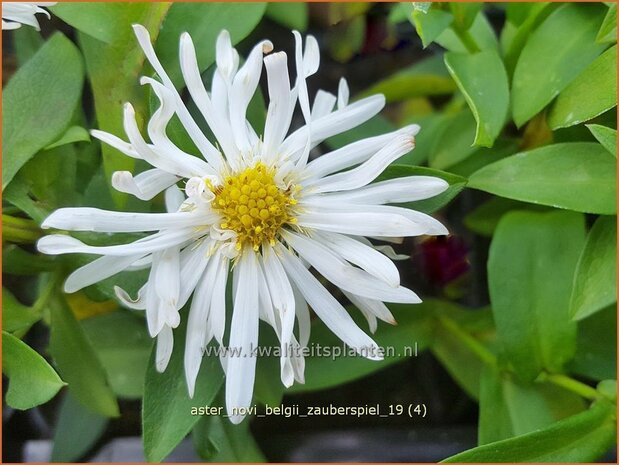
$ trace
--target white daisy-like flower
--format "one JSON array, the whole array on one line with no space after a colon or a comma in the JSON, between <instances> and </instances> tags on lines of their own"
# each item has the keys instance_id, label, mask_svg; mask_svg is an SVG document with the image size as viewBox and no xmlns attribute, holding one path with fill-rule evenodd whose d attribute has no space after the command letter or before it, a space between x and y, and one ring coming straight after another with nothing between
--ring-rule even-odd
<instances>
[{"instance_id":1,"label":"white daisy-like flower","mask_svg":"<svg viewBox=\"0 0 619 465\"><path fill-rule=\"evenodd\" d=\"M2 30L10 30L20 28L22 24L28 25L33 27L38 31L40 28L38 21L35 15L38 13L44 13L49 19L50 15L48 11L42 8L55 5L58 2L2 2Z\"/></svg>"},{"instance_id":2,"label":"white daisy-like flower","mask_svg":"<svg viewBox=\"0 0 619 465\"><path fill-rule=\"evenodd\" d=\"M231 350L221 359L226 376L226 407L233 423L243 420L235 409L251 405L256 359L251 353L257 347L260 318L273 327L281 344L281 379L285 387L304 380L303 349L308 346L310 327L309 305L317 315L344 343L370 359L380 359L380 350L308 268L312 268L341 289L366 317L373 332L378 319L394 324L393 317L383 302L418 303L418 295L400 285L399 272L390 258L394 250L384 246L375 248L367 237L393 242L404 236L448 234L443 225L427 214L387 204L425 199L443 192L448 186L444 180L422 175L371 183L390 163L412 150L419 127L415 124L388 134L360 140L309 161L309 151L327 138L357 126L377 114L386 104L383 95L375 95L349 104L347 83L342 79L337 96L319 90L310 108L306 79L318 70L320 53L315 38L308 36L303 51L301 35L295 31L296 80L291 88L285 52L270 53L274 47L267 39L254 47L242 67L227 30L220 33L216 45L216 66L210 93L204 87L191 37L186 33L180 38L180 64L185 84L196 106L217 139L217 146L207 139L188 110L157 57L145 27L135 25L137 39L161 81L144 76L140 82L151 86L161 103L147 124L148 143L139 131L133 107L128 102L124 108L124 126L129 143L103 131L93 131L94 136L131 157L145 160L154 168L134 176L128 172L115 172L111 182L116 189L147 201L164 190L168 213L126 213L87 208L61 208L48 217L42 227L76 231L119 232L154 232L130 244L93 247L67 235L48 235L39 240L38 249L47 254L83 253L103 256L70 274L64 290L71 293L125 270L150 267L150 276L134 300L119 287L116 296L129 308L145 310L149 333L157 339L156 366L162 372L166 367L173 347L173 329L180 323L179 311L193 295L189 309L184 364L189 392L192 396L205 347L212 341ZM267 73L269 101L265 126L261 138L246 120L247 107L259 84L263 63ZM200 152L199 157L184 152L170 141L165 128L175 113ZM306 124L289 134L292 116L298 101ZM226 291L229 269L232 273L233 309L226 308ZM226 311L232 311L230 328L226 331Z\"/></svg>"}]
</instances>

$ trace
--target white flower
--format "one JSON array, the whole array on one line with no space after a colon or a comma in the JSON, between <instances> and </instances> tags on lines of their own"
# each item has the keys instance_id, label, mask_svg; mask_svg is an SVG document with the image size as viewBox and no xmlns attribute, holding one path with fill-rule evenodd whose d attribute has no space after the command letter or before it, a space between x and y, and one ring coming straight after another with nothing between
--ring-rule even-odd
<instances>
[{"instance_id":1,"label":"white flower","mask_svg":"<svg viewBox=\"0 0 619 465\"><path fill-rule=\"evenodd\" d=\"M255 45L243 67L226 31L220 33L216 46L216 68L210 93L204 88L190 35L183 34L180 41L180 63L185 83L196 106L217 139L219 149L208 140L190 114L154 52L146 29L136 24L134 33L161 82L144 76L141 83L150 85L162 103L146 125L150 143L141 136L131 104L124 105L124 124L129 143L102 131L93 131L93 135L131 157L145 160L154 167L134 177L130 172L116 172L112 179L114 188L146 200L165 190L168 213L120 213L89 208L62 208L45 220L43 227L77 231L118 232L151 231L155 233L129 244L94 248L66 235L49 235L40 240L37 247L46 254L85 253L103 256L69 275L64 288L70 293L127 269L150 267L150 277L133 300L119 287L116 294L127 307L145 310L149 331L157 339L157 369L164 371L173 347L173 329L180 323L179 311L194 294L189 310L185 354L185 370L190 396L193 392L204 349L213 340L245 355L221 357L226 376L226 406L233 422L239 422L244 417L234 414L234 407L248 407L252 398L256 358L249 353L257 347L259 318L272 325L283 347L307 347L310 328L309 306L341 340L369 358L380 359L378 347L355 323L344 308L308 270L310 266L342 290L367 318L373 331L378 319L395 323L384 302L418 303L417 295L399 284L399 272L388 256L372 246L366 236L392 242L403 236L448 234L444 226L426 214L386 204L425 199L446 190L448 183L435 177L413 176L369 184L392 162L414 148L415 124L389 134L363 139L308 162L309 151L329 137L359 125L377 114L384 107L384 97L378 94L349 104L347 83L342 79L337 97L319 90L311 109L305 79L318 70L319 52L316 40L309 35L303 52L301 36L295 31L297 77L291 89L286 53L271 53L273 46L268 40ZM269 100L265 129L261 138L246 120L246 109L259 83L263 62L267 71ZM304 361L301 351L281 350L281 379L285 387L304 380ZM176 113L203 158L183 152L167 138L166 126ZM226 346L226 285L232 268L233 312ZM306 124L287 136L297 100ZM185 194L176 186L185 185ZM297 319L298 335L293 331Z\"/></svg>"},{"instance_id":2,"label":"white flower","mask_svg":"<svg viewBox=\"0 0 619 465\"><path fill-rule=\"evenodd\" d=\"M34 27L37 31L41 29L35 15L38 13L44 13L49 19L50 17L49 12L40 7L47 7L55 5L58 2L2 2L2 30L8 30L20 28L22 24L25 24Z\"/></svg>"}]
</instances>

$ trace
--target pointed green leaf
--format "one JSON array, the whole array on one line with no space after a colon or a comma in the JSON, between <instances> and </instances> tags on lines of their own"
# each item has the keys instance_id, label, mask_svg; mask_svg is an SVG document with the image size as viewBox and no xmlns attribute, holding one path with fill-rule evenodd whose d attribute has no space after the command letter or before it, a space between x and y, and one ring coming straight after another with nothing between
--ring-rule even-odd
<instances>
[{"instance_id":1,"label":"pointed green leaf","mask_svg":"<svg viewBox=\"0 0 619 465\"><path fill-rule=\"evenodd\" d=\"M512 85L513 113L514 122L520 127L540 111L599 55L606 46L595 43L595 38L604 14L604 7L598 4L569 3L562 6L552 13L530 36L521 53L515 68Z\"/></svg>"},{"instance_id":2,"label":"pointed green leaf","mask_svg":"<svg viewBox=\"0 0 619 465\"><path fill-rule=\"evenodd\" d=\"M82 92L83 80L83 65L79 51L70 40L60 33L56 33L44 44L28 62L17 71L4 89L2 100L3 111L2 124L2 186L3 190L23 165L37 152L58 138L68 127Z\"/></svg>"},{"instance_id":3,"label":"pointed green leaf","mask_svg":"<svg viewBox=\"0 0 619 465\"><path fill-rule=\"evenodd\" d=\"M609 8L602 24L598 32L596 40L601 43L611 43L617 41L617 3L612 3Z\"/></svg>"},{"instance_id":4,"label":"pointed green leaf","mask_svg":"<svg viewBox=\"0 0 619 465\"><path fill-rule=\"evenodd\" d=\"M614 156L617 157L617 133L616 129L614 129L596 124L588 124L586 126L597 140Z\"/></svg>"},{"instance_id":5,"label":"pointed green leaf","mask_svg":"<svg viewBox=\"0 0 619 465\"><path fill-rule=\"evenodd\" d=\"M2 371L9 379L8 391L5 398L8 405L16 409L23 410L29 409L49 401L65 384L51 366L46 362L44 358L22 341L2 330Z\"/></svg>"},{"instance_id":6,"label":"pointed green leaf","mask_svg":"<svg viewBox=\"0 0 619 465\"><path fill-rule=\"evenodd\" d=\"M617 298L617 275L616 271L617 265L617 229L615 216L602 216L596 221L588 235L586 243L579 260L574 279L574 285L571 297L570 312L573 319L579 320L585 318L615 302Z\"/></svg>"},{"instance_id":7,"label":"pointed green leaf","mask_svg":"<svg viewBox=\"0 0 619 465\"><path fill-rule=\"evenodd\" d=\"M574 355L576 342L576 324L569 319L569 297L571 292L574 270L585 240L584 217L580 213L557 211L546 213L515 211L506 214L499 223L490 247L488 263L488 278L491 303L497 329L497 339L502 357L511 366L521 379L531 381L544 369L554 372L560 371L565 363Z\"/></svg>"},{"instance_id":8,"label":"pointed green leaf","mask_svg":"<svg viewBox=\"0 0 619 465\"><path fill-rule=\"evenodd\" d=\"M577 350L574 358L569 365L569 372L595 380L601 380L617 377L617 310L616 305L612 305L578 322Z\"/></svg>"},{"instance_id":9,"label":"pointed green leaf","mask_svg":"<svg viewBox=\"0 0 619 465\"><path fill-rule=\"evenodd\" d=\"M470 176L468 186L507 198L589 213L616 214L616 176L617 162L600 144L594 143L575 142L555 144L520 153L488 165Z\"/></svg>"},{"instance_id":10,"label":"pointed green leaf","mask_svg":"<svg viewBox=\"0 0 619 465\"><path fill-rule=\"evenodd\" d=\"M435 7L424 11L423 9L415 8L409 18L415 27L418 35L421 38L424 49L439 36L449 27L453 20L453 15L446 11L441 10Z\"/></svg>"},{"instance_id":11,"label":"pointed green leaf","mask_svg":"<svg viewBox=\"0 0 619 465\"><path fill-rule=\"evenodd\" d=\"M20 303L8 290L3 287L2 290L2 326L3 330L12 333L19 332L23 334L35 323L41 319L41 315L33 312L31 308Z\"/></svg>"},{"instance_id":12,"label":"pointed green leaf","mask_svg":"<svg viewBox=\"0 0 619 465\"><path fill-rule=\"evenodd\" d=\"M90 136L87 130L82 127L78 126L72 126L66 130L66 131L60 138L44 148L44 150L49 150L56 147L77 142L86 142L90 141Z\"/></svg>"},{"instance_id":13,"label":"pointed green leaf","mask_svg":"<svg viewBox=\"0 0 619 465\"><path fill-rule=\"evenodd\" d=\"M548 122L551 128L555 129L572 126L591 119L603 113L617 105L617 45L607 50L597 58L560 93L549 114Z\"/></svg>"},{"instance_id":14,"label":"pointed green leaf","mask_svg":"<svg viewBox=\"0 0 619 465\"><path fill-rule=\"evenodd\" d=\"M477 126L474 144L483 146L491 147L499 134L506 120L509 103L509 89L508 78L502 60L496 51L490 50L473 54L459 54L451 52L445 54L444 58L446 66L465 97L470 108L477 122Z\"/></svg>"}]
</instances>

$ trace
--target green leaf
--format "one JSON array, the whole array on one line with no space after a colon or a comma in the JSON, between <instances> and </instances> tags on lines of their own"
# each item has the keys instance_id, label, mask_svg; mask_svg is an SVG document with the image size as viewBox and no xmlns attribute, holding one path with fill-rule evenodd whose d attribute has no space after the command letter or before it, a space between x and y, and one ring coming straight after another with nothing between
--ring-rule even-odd
<instances>
[{"instance_id":1,"label":"green leaf","mask_svg":"<svg viewBox=\"0 0 619 465\"><path fill-rule=\"evenodd\" d=\"M66 3L60 2L50 8L53 14L80 31L107 44L118 45L130 35L132 19L143 18L145 6L138 3L109 2L104 3L76 2Z\"/></svg>"},{"instance_id":2,"label":"green leaf","mask_svg":"<svg viewBox=\"0 0 619 465\"><path fill-rule=\"evenodd\" d=\"M54 267L54 259L46 255L35 255L28 252L19 246L14 244L9 244L2 248L2 272L11 275L31 276L42 272L51 271Z\"/></svg>"},{"instance_id":3,"label":"green leaf","mask_svg":"<svg viewBox=\"0 0 619 465\"><path fill-rule=\"evenodd\" d=\"M394 327L388 328L380 325L373 337L379 346L392 349L394 353L390 356L386 356L383 361L372 361L359 356L336 356L328 357L313 355L306 357L305 378L305 384L295 384L285 392L290 393L304 392L328 388L355 380L402 360L406 357L414 355L415 345L418 351L422 350L428 345L432 333L433 323L431 319L435 305L427 301L417 305L406 305L388 304L398 324ZM349 350L321 321L316 321L312 328L310 343L319 344L332 350L339 350L343 352ZM357 321L361 320L360 313L351 308L351 314Z\"/></svg>"},{"instance_id":4,"label":"green leaf","mask_svg":"<svg viewBox=\"0 0 619 465\"><path fill-rule=\"evenodd\" d=\"M496 51L489 50L470 55L460 54L449 52L444 56L446 66L463 94L477 122L477 126L474 144L491 147L499 134L506 120L509 103L509 89L508 78L502 60Z\"/></svg>"},{"instance_id":5,"label":"green leaf","mask_svg":"<svg viewBox=\"0 0 619 465\"><path fill-rule=\"evenodd\" d=\"M379 93L385 95L387 103L397 102L418 97L452 94L456 89L456 85L449 75L441 59L440 55L436 55L425 59L390 76L380 81L364 91L358 96L363 97Z\"/></svg>"},{"instance_id":6,"label":"green leaf","mask_svg":"<svg viewBox=\"0 0 619 465\"><path fill-rule=\"evenodd\" d=\"M144 63L144 55L132 31L131 24L142 24L149 30L152 40L156 39L162 21L170 3L153 3L137 2L130 4L120 3L106 11L115 16L119 15L116 25L126 25L118 28L113 27L117 35L113 47L82 32L77 35L83 52L93 96L98 129L111 133L120 137L124 135L122 105L127 102L132 102L138 115L145 115L146 105L141 88L138 84L138 79ZM136 161L106 144L101 144L105 178L110 179L114 171L133 171ZM101 21L97 14L97 8L106 8L111 4L97 4L96 9L90 9L94 5L89 3L80 13L90 15L90 21ZM117 207L123 207L127 200L128 196L117 191L108 185Z\"/></svg>"},{"instance_id":7,"label":"green leaf","mask_svg":"<svg viewBox=\"0 0 619 465\"><path fill-rule=\"evenodd\" d=\"M493 235L500 220L508 212L514 210L536 210L543 211L547 207L535 205L498 197L494 197L489 200L464 217L464 224L472 231L480 235L489 236Z\"/></svg>"},{"instance_id":8,"label":"green leaf","mask_svg":"<svg viewBox=\"0 0 619 465\"><path fill-rule=\"evenodd\" d=\"M60 138L44 148L44 150L49 150L53 148L77 142L90 142L90 136L87 130L82 127L78 126L70 126L67 130Z\"/></svg>"},{"instance_id":9,"label":"green leaf","mask_svg":"<svg viewBox=\"0 0 619 465\"><path fill-rule=\"evenodd\" d=\"M524 384L512 379L507 375L499 375L494 369L486 368L483 372L481 379L480 407L478 433L478 443L481 445L525 434L548 426L557 421L580 412L585 408L584 402L579 396L559 387L548 384Z\"/></svg>"},{"instance_id":10,"label":"green leaf","mask_svg":"<svg viewBox=\"0 0 619 465\"><path fill-rule=\"evenodd\" d=\"M453 20L453 15L450 13L439 9L435 7L425 11L422 9L414 9L411 16L409 18L415 27L418 34L422 41L424 49L445 31L449 27Z\"/></svg>"},{"instance_id":11,"label":"green leaf","mask_svg":"<svg viewBox=\"0 0 619 465\"><path fill-rule=\"evenodd\" d=\"M83 320L82 325L84 332L92 345L106 372L111 386L116 395L123 398L140 398L143 393L145 376L152 345L152 341L146 329L145 320L129 312L120 310L112 313L97 316Z\"/></svg>"},{"instance_id":12,"label":"green leaf","mask_svg":"<svg viewBox=\"0 0 619 465\"><path fill-rule=\"evenodd\" d=\"M570 3L562 6L552 13L530 36L519 57L514 73L512 86L513 112L514 121L519 128L545 107L556 96L604 50L604 46L595 43L594 39L602 19L603 7L595 4Z\"/></svg>"},{"instance_id":13,"label":"green leaf","mask_svg":"<svg viewBox=\"0 0 619 465\"><path fill-rule=\"evenodd\" d=\"M565 363L573 357L576 347L576 325L569 318L569 298L572 287L573 275L579 255L585 241L584 216L573 212L556 211L545 213L515 211L507 214L500 220L490 247L488 263L488 277L490 298L497 330L497 336L503 360L511 365L520 379L531 381L544 369L554 372L560 371Z\"/></svg>"},{"instance_id":14,"label":"green leaf","mask_svg":"<svg viewBox=\"0 0 619 465\"><path fill-rule=\"evenodd\" d=\"M67 392L60 407L58 418L54 431L53 446L51 457L51 462L62 462L69 463L78 461L89 451L105 431L108 424L108 419L87 409L68 392Z\"/></svg>"},{"instance_id":15,"label":"green leaf","mask_svg":"<svg viewBox=\"0 0 619 465\"><path fill-rule=\"evenodd\" d=\"M29 409L49 401L65 384L51 366L46 362L44 358L22 341L3 330L2 335L2 372L9 378L9 384L5 399L8 405L16 409L23 410Z\"/></svg>"},{"instance_id":16,"label":"green leaf","mask_svg":"<svg viewBox=\"0 0 619 465\"><path fill-rule=\"evenodd\" d=\"M597 140L616 158L617 156L617 131L614 129L596 124L588 124L586 126Z\"/></svg>"},{"instance_id":17,"label":"green leaf","mask_svg":"<svg viewBox=\"0 0 619 465\"><path fill-rule=\"evenodd\" d=\"M612 43L617 41L617 5L613 2L609 7L605 17L596 37L596 41L600 43Z\"/></svg>"},{"instance_id":18,"label":"green leaf","mask_svg":"<svg viewBox=\"0 0 619 465\"><path fill-rule=\"evenodd\" d=\"M572 292L570 306L570 313L573 319L578 320L585 318L615 302L617 298L617 228L616 224L617 218L613 216L602 216L597 219L587 237L586 243L579 260L574 279L574 286Z\"/></svg>"},{"instance_id":19,"label":"green leaf","mask_svg":"<svg viewBox=\"0 0 619 465\"><path fill-rule=\"evenodd\" d=\"M512 139L503 139L501 138L496 140L493 148L482 147L478 148L468 157L449 168L450 172L457 175L468 178L472 174L487 165L512 155L518 151L518 144L516 140Z\"/></svg>"},{"instance_id":20,"label":"green leaf","mask_svg":"<svg viewBox=\"0 0 619 465\"><path fill-rule=\"evenodd\" d=\"M454 17L453 24L453 28L463 31L470 29L472 25L483 5L483 3L470 2L462 3L451 2L449 5L450 10Z\"/></svg>"},{"instance_id":21,"label":"green leaf","mask_svg":"<svg viewBox=\"0 0 619 465\"><path fill-rule=\"evenodd\" d=\"M437 196L427 199L399 204L400 206L427 213L432 213L448 204L457 194L463 190L467 182L465 178L446 172L430 168L396 164L391 164L377 177L376 182L380 181L408 176L431 176L441 178L449 183L448 189Z\"/></svg>"},{"instance_id":22,"label":"green leaf","mask_svg":"<svg viewBox=\"0 0 619 465\"><path fill-rule=\"evenodd\" d=\"M17 71L3 91L2 146L3 159L2 182L3 190L23 165L37 152L59 137L68 126L82 92L83 78L83 66L79 52L72 42L60 33L55 33L28 62Z\"/></svg>"},{"instance_id":23,"label":"green leaf","mask_svg":"<svg viewBox=\"0 0 619 465\"><path fill-rule=\"evenodd\" d=\"M194 399L189 398L185 377L183 362L185 343L186 318L182 318L180 327L174 330L174 349L169 363L164 373L157 372L155 365L155 347L153 348L146 372L142 413L143 444L146 457L151 462L159 462L165 458L191 430L199 419L199 415L191 413L192 408L211 406L223 382L223 375L218 358L214 356L208 356L203 358L195 389Z\"/></svg>"},{"instance_id":24,"label":"green leaf","mask_svg":"<svg viewBox=\"0 0 619 465\"><path fill-rule=\"evenodd\" d=\"M569 365L570 372L596 380L608 379L617 377L617 352L616 348L617 334L617 311L616 306L612 305L601 311L596 313L585 319L578 322L577 350L574 358Z\"/></svg>"},{"instance_id":25,"label":"green leaf","mask_svg":"<svg viewBox=\"0 0 619 465\"><path fill-rule=\"evenodd\" d=\"M251 2L247 3L187 3L179 2L172 5L162 25L159 37L156 44L156 51L162 64L174 83L180 86L184 85L180 68L178 48L181 33L186 32L190 34L195 45L198 63L201 71L205 70L215 61L215 44L217 36L222 29L228 30L233 45L245 38L256 27L266 10L266 3Z\"/></svg>"},{"instance_id":26,"label":"green leaf","mask_svg":"<svg viewBox=\"0 0 619 465\"><path fill-rule=\"evenodd\" d=\"M215 463L225 463L229 462L242 463L249 463L264 462L265 458L256 443L249 428L249 422L246 421L238 425L233 424L227 419L216 415L201 418L193 430L193 439L197 452L203 460Z\"/></svg>"},{"instance_id":27,"label":"green leaf","mask_svg":"<svg viewBox=\"0 0 619 465\"><path fill-rule=\"evenodd\" d=\"M307 29L308 23L308 7L307 3L301 2L268 2L265 14L267 17L283 26L292 30L298 30L303 32Z\"/></svg>"},{"instance_id":28,"label":"green leaf","mask_svg":"<svg viewBox=\"0 0 619 465\"><path fill-rule=\"evenodd\" d=\"M455 114L447 116L447 121L441 127L442 131L436 135L437 138L432 148L429 161L429 165L433 168L445 170L466 159L476 151L476 147L472 143L475 137L476 129L476 123L471 111L464 110Z\"/></svg>"},{"instance_id":29,"label":"green leaf","mask_svg":"<svg viewBox=\"0 0 619 465\"><path fill-rule=\"evenodd\" d=\"M526 463L539 462L592 462L598 460L613 446L616 436L616 429L614 415L616 407L605 401L598 401L588 410L555 423L547 428L513 438L490 443L455 455L443 461L447 463L494 462L522 462Z\"/></svg>"},{"instance_id":30,"label":"green leaf","mask_svg":"<svg viewBox=\"0 0 619 465\"><path fill-rule=\"evenodd\" d=\"M96 354L71 310L63 299L58 296L51 300L50 306L51 320L50 352L59 372L68 384L70 390L77 400L95 412L105 416L113 417L119 415L118 405L115 397L107 382L106 375Z\"/></svg>"},{"instance_id":31,"label":"green leaf","mask_svg":"<svg viewBox=\"0 0 619 465\"><path fill-rule=\"evenodd\" d=\"M3 200L4 200L18 208L39 224L41 224L47 216L51 213L52 209L48 204L32 199L29 194L29 188L25 181L18 176L10 184L3 192Z\"/></svg>"},{"instance_id":32,"label":"green leaf","mask_svg":"<svg viewBox=\"0 0 619 465\"><path fill-rule=\"evenodd\" d=\"M436 40L437 43L451 52L460 53L471 53L472 48L476 51L481 50L498 50L498 42L493 28L488 21L484 13L480 11L470 29L464 34L459 34L452 28L445 30ZM466 37L466 43L462 40L462 36Z\"/></svg>"},{"instance_id":33,"label":"green leaf","mask_svg":"<svg viewBox=\"0 0 619 465\"><path fill-rule=\"evenodd\" d=\"M469 179L468 187L485 191L502 197L590 213L605 214L616 214L616 160L600 145L596 143L575 142L550 145L517 154L491 164L474 173Z\"/></svg>"},{"instance_id":34,"label":"green leaf","mask_svg":"<svg viewBox=\"0 0 619 465\"><path fill-rule=\"evenodd\" d=\"M14 333L18 332L24 334L35 323L41 319L41 315L33 312L31 308L20 303L8 290L3 287L2 290L2 329L10 333Z\"/></svg>"},{"instance_id":35,"label":"green leaf","mask_svg":"<svg viewBox=\"0 0 619 465\"><path fill-rule=\"evenodd\" d=\"M20 27L19 29L15 30L11 33L14 50L19 66L23 66L41 47L45 42L39 31L37 31L33 28L29 27Z\"/></svg>"},{"instance_id":36,"label":"green leaf","mask_svg":"<svg viewBox=\"0 0 619 465\"><path fill-rule=\"evenodd\" d=\"M550 112L548 122L553 130L560 128L572 126L591 119L603 113L617 105L617 62L616 58L617 52L617 45L607 50L597 58L560 93Z\"/></svg>"}]
</instances>

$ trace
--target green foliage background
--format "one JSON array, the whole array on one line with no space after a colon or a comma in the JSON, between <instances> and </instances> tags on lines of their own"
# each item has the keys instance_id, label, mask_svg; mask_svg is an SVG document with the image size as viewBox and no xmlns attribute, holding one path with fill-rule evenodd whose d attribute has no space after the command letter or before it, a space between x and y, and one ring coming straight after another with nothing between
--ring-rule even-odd
<instances>
[{"instance_id":1,"label":"green foliage background","mask_svg":"<svg viewBox=\"0 0 619 465\"><path fill-rule=\"evenodd\" d=\"M391 106L388 113L327 142L331 148L414 121L422 125L416 149L387 170L381 179L418 174L436 175L450 182L450 190L436 198L408 205L423 212L442 212L464 188L489 193L486 202L459 217L469 230L491 240L487 268L490 309L472 312L447 297L426 300L416 307L391 306L399 326L378 328L377 343L402 348L417 340L420 350L430 350L465 391L479 403L478 446L446 460L460 462L540 462L595 461L614 445L616 433L616 133L617 73L616 3L508 3L494 6L478 3L390 3L387 24L392 28L411 22L429 57L399 70L352 97L382 92ZM49 401L62 389L69 390L61 405L54 438L53 460L72 461L81 458L104 432L109 419L119 415L118 399L143 399L143 445L148 460L162 461L187 434L192 433L197 452L207 461L254 461L263 459L246 423L236 427L217 417L199 420L186 414L192 405L218 405L223 378L218 360L205 360L193 400L188 399L182 373L182 326L169 368L163 375L155 372L150 340L140 316L115 306L112 287L138 288L145 275L124 273L69 297L61 292L62 278L86 260L81 257L48 257L37 254L31 245L43 234L38 225L55 207L84 205L123 210L158 211L161 198L149 204L112 191L108 181L113 170L142 170L136 161L91 140L87 131L95 127L122 136L121 103L130 100L145 119L151 109L150 98L138 84L138 76L150 73L129 25L143 23L152 35L160 59L174 81L182 87L177 51L180 32L192 34L206 79L214 59L214 41L220 29L228 29L235 44L249 36L266 18L292 30L308 28L308 5L301 3L60 3L49 9L72 33L55 32L45 39L29 27L12 32L17 69L3 89L3 158L3 271L11 283L21 278L33 284L28 306L15 297L9 285L3 288L3 373L10 379L4 401L14 409L28 409ZM346 64L362 50L372 4L327 5L326 49L333 59ZM293 386L292 393L320 390L361 378L401 359L391 358L378 363L360 359L307 358L306 384ZM275 362L260 359L254 399L259 403L279 404L284 394ZM34 324L50 328L50 346L38 352L22 341ZM327 346L337 342L319 321L315 321L311 341ZM261 96L252 103L252 118L259 129L266 113ZM486 14L490 8L504 9L505 21L496 32ZM178 145L191 152L191 143L178 125L169 130ZM84 239L102 244L118 239L81 235Z\"/></svg>"}]
</instances>

